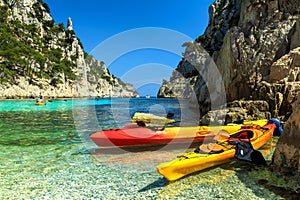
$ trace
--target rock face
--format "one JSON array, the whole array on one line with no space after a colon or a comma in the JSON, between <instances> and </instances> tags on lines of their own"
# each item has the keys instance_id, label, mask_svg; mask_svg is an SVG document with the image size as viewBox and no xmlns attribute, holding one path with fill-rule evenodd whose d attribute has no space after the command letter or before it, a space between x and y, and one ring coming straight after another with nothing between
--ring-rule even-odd
<instances>
[{"instance_id":1,"label":"rock face","mask_svg":"<svg viewBox=\"0 0 300 200\"><path fill-rule=\"evenodd\" d=\"M26 0L20 1L0 0L0 50L0 98L30 98L35 97L41 93L45 96L52 97L75 97L98 96L129 96L136 95L135 89L130 85L125 84L119 79L110 74L103 62L97 61L85 53L82 45L80 41L76 36L74 31L71 18L68 19L68 26L65 30L63 23L56 25L50 14L50 9L47 4L40 0Z\"/></svg>"},{"instance_id":2,"label":"rock face","mask_svg":"<svg viewBox=\"0 0 300 200\"><path fill-rule=\"evenodd\" d=\"M214 61L223 79L227 101L228 102L241 99L246 100L263 100L269 103L269 112L274 116L284 116L287 118L291 113L291 105L296 99L299 93L299 57L300 35L300 2L296 0L280 1L282 0L247 0L243 1L233 0L217 0L210 6L209 13L210 15L209 24L204 34L194 41L202 45ZM187 80L196 80L186 84L181 84L181 90L184 91L184 88L191 87L197 98L199 106L203 114L208 111L205 107L210 106L214 100L207 93L203 87L206 83L205 78L194 70L208 66L190 62L189 59L183 58L175 70L180 73L185 72L181 75ZM173 74L169 82L165 82L159 95L168 97L171 92L173 97L186 98L190 92L183 92L178 94L172 90L179 90L175 80L178 75ZM203 53L193 51L194 56L203 59ZM188 46L185 51L190 51ZM163 92L168 90L168 94Z\"/></svg>"},{"instance_id":3,"label":"rock face","mask_svg":"<svg viewBox=\"0 0 300 200\"><path fill-rule=\"evenodd\" d=\"M271 168L274 171L279 172L285 175L293 176L298 175L298 181L300 177L300 142L299 144L300 136L300 97L295 104L294 110L295 110L291 116L288 120L284 127L284 134L280 137L275 150L272 161Z\"/></svg>"},{"instance_id":4,"label":"rock face","mask_svg":"<svg viewBox=\"0 0 300 200\"><path fill-rule=\"evenodd\" d=\"M191 106L197 107L199 104L199 109L200 115L206 114L209 110L214 109L218 109L226 103L226 96L222 76L219 71L213 60L205 50L199 43L195 42L186 42L184 45L186 48L184 55L184 57L177 68L173 73L171 79L170 77L170 82L165 81L163 85L160 89L158 95L160 97L168 97L189 99Z\"/></svg>"}]
</instances>

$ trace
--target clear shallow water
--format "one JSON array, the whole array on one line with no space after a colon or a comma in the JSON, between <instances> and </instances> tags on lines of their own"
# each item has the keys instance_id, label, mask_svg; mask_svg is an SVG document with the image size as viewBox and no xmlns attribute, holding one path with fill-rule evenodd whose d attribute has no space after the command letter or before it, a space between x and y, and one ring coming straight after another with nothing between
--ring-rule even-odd
<instances>
[{"instance_id":1,"label":"clear shallow water","mask_svg":"<svg viewBox=\"0 0 300 200\"><path fill-rule=\"evenodd\" d=\"M88 150L93 147L88 138L88 134L99 129L105 129L122 126L129 123L132 116L135 112L149 112L157 115L164 116L169 112L175 113L176 125L184 124L195 125L197 115L187 109L189 105L183 101L167 99L105 99L101 100L56 100L52 102L48 102L46 106L35 106L33 101L0 101L0 199L147 199L197 199L201 198L210 199L221 198L242 199L241 196L254 199L282 199L262 186L257 184L257 180L262 178L258 173L254 173L249 180L247 166L239 170L240 165L235 162L182 179L173 183L169 183L156 172L155 167L158 163L171 160L187 149L180 149L168 151L157 151L134 153L127 153L118 155L90 154ZM271 175L264 170L263 178ZM266 154L270 154L270 150L266 149ZM233 189L230 185L236 185Z\"/></svg>"}]
</instances>

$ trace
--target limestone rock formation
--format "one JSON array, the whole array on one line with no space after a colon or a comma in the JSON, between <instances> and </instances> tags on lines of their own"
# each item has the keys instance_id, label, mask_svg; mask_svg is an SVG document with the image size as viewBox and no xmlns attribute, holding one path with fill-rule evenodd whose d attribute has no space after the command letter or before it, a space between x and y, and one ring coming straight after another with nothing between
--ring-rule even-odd
<instances>
[{"instance_id":1,"label":"limestone rock formation","mask_svg":"<svg viewBox=\"0 0 300 200\"><path fill-rule=\"evenodd\" d=\"M295 103L300 94L300 78L299 74L300 66L300 0L216 0L209 9L210 18L208 27L203 35L196 39L195 43L200 43L214 60L222 77L228 104L221 109L208 108L215 101L205 88L207 77L195 73L195 69L204 68L210 66L200 64L184 57L176 68L176 72L183 72L183 76L186 80L197 79L189 86L193 88L192 92L196 95L203 123L208 123L214 120L220 123L229 122L230 120L245 119L249 116L267 118L271 115L273 117L280 117L285 120L289 118L285 126L284 131L276 147L272 163L272 170L290 175L300 174L300 142L300 117L299 102ZM261 101L265 105L263 110L251 104L255 109L250 112L242 106L236 106L230 107L230 102L252 102ZM176 87L176 91L180 90L176 85L174 74L169 82L165 82L162 87L169 95ZM185 49L198 60L209 58L201 52L197 51L190 52L189 46ZM185 92L178 93L173 92L173 97L182 98L187 97ZM161 92L159 96L165 96ZM293 103L297 109L293 109ZM216 85L221 83L216 81ZM181 91L185 91L182 86Z\"/></svg>"},{"instance_id":2,"label":"limestone rock formation","mask_svg":"<svg viewBox=\"0 0 300 200\"><path fill-rule=\"evenodd\" d=\"M258 100L256 101L249 101L237 100L232 102L231 102L227 105L226 109L216 110L210 111L206 114L200 119L200 124L203 125L208 125L212 124L215 125L219 125L231 123L239 123L245 120L246 121L252 121L262 119L268 119L271 117L271 113L269 111L269 104L265 101Z\"/></svg>"},{"instance_id":3,"label":"limestone rock formation","mask_svg":"<svg viewBox=\"0 0 300 200\"><path fill-rule=\"evenodd\" d=\"M300 177L300 142L299 144L300 136L300 97L294 105L294 112L288 120L284 127L284 133L279 139L278 143L276 144L276 148L272 160L271 169L276 172L280 172L282 174L290 176L298 176L298 181Z\"/></svg>"},{"instance_id":4,"label":"limestone rock formation","mask_svg":"<svg viewBox=\"0 0 300 200\"><path fill-rule=\"evenodd\" d=\"M186 42L184 45L186 48L184 55L184 57L177 68L173 73L171 79L170 77L170 82L165 82L158 93L162 97L171 97L188 99L194 107L198 107L195 105L199 105L200 111L199 109L200 115L206 114L209 110L214 109L220 109L226 102L226 96L222 76L219 71L213 60L205 50L199 43L195 42Z\"/></svg>"},{"instance_id":5,"label":"limestone rock formation","mask_svg":"<svg viewBox=\"0 0 300 200\"><path fill-rule=\"evenodd\" d=\"M282 0L247 0L243 1L233 0L216 0L209 8L210 17L208 26L204 34L196 39L195 42L201 44L209 54L211 58L197 51L193 51L193 55L199 59L213 59L222 77L226 95L227 102L243 99L244 100L262 100L269 103L269 112L274 116L285 116L286 119L291 113L291 106L299 94L299 74L298 69L299 63L298 59L300 42L299 36L300 26L300 2L296 0L280 1ZM184 57L175 70L180 73L185 72L181 75L188 81L191 78L196 81L188 85L193 93L195 93L202 115L211 110L210 106L215 102L205 88L207 82L204 76L195 73L195 69L206 67L208 66L197 63L192 63L188 58ZM173 75L167 83L163 84L164 91L173 92L173 97L182 98L187 98L186 93L182 92L178 94L173 89L179 90L175 80L177 75ZM169 95L162 92L159 95L163 97ZM182 85L182 91L187 85ZM186 52L191 50L186 47Z\"/></svg>"},{"instance_id":6,"label":"limestone rock formation","mask_svg":"<svg viewBox=\"0 0 300 200\"><path fill-rule=\"evenodd\" d=\"M68 19L68 26L66 30L63 24L55 24L50 14L50 9L47 4L40 0L0 0L0 24L1 30L0 37L0 98L34 98L42 92L44 96L53 97L74 97L103 96L132 96L137 94L133 87L124 83L119 79L110 74L103 62L97 61L85 53L82 44L75 34L71 18Z\"/></svg>"},{"instance_id":7,"label":"limestone rock formation","mask_svg":"<svg viewBox=\"0 0 300 200\"><path fill-rule=\"evenodd\" d=\"M73 30L73 23L71 18L69 16L67 24L67 29L69 30Z\"/></svg>"}]
</instances>

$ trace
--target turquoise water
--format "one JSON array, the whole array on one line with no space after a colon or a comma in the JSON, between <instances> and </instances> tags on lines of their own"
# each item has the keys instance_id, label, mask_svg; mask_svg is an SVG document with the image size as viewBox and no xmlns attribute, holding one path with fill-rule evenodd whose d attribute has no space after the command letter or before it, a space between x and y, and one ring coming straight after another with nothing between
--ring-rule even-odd
<instances>
[{"instance_id":1,"label":"turquoise water","mask_svg":"<svg viewBox=\"0 0 300 200\"><path fill-rule=\"evenodd\" d=\"M248 171L244 169L234 170L238 167L236 162L190 176L170 184L156 172L155 167L159 163L173 159L187 149L176 149L168 151L130 152L119 154L98 154L92 153L95 147L88 138L89 134L97 130L121 127L129 123L131 118L135 112L146 112L162 116L170 112L174 113L175 125L196 125L197 113L190 111L188 102L171 99L108 99L92 100L55 100L47 102L45 106L35 106L33 100L7 101L0 101L0 199L197 199L201 198L210 199L220 198L243 199L238 197L249 197L253 199L281 199L281 197L268 190L264 186L257 184L257 180L262 178L257 173L251 174L252 179L247 178ZM264 169L263 177L272 176ZM230 184L237 185L233 190Z\"/></svg>"},{"instance_id":2,"label":"turquoise water","mask_svg":"<svg viewBox=\"0 0 300 200\"><path fill-rule=\"evenodd\" d=\"M176 100L152 99L108 99L92 100L54 100L51 102L46 102L46 106L34 106L34 100L6 101L0 101L0 181L0 199L41 198L45 194L50 191L49 196L55 199L60 197L54 195L60 190L60 178L75 176L80 173L74 172L69 172L70 168L78 170L95 167L99 170L95 164L95 160L87 153L89 149L94 148L93 144L89 144L88 135L91 133L98 130L124 126L129 123L132 116L135 112L149 112L164 115L169 112L175 113L177 122L181 120L182 107L187 106L187 104ZM62 173L63 175L56 176L55 173ZM103 166L101 170L107 171ZM68 197L68 193L63 197ZM109 171L113 170L110 166ZM108 159L107 155L104 159ZM103 157L99 159L103 161Z\"/></svg>"},{"instance_id":3,"label":"turquoise water","mask_svg":"<svg viewBox=\"0 0 300 200\"><path fill-rule=\"evenodd\" d=\"M129 123L135 112L144 112L164 116L169 112L175 113L175 118L177 122L173 125L178 125L182 121L188 121L181 118L185 115L191 116L191 112L184 114L187 110L188 106L186 102L176 100L158 99L153 100L145 99L108 99L92 100L52 100L52 102L47 101L45 106L35 106L33 100L15 101L0 101L0 144L5 145L17 145L22 146L55 144L60 143L72 143L80 142L81 139L93 132L103 129L121 127ZM193 124L193 120L189 120L190 124Z\"/></svg>"},{"instance_id":4,"label":"turquoise water","mask_svg":"<svg viewBox=\"0 0 300 200\"><path fill-rule=\"evenodd\" d=\"M14 100L0 101L0 112L29 112L50 111L66 111L71 110L74 108L82 106L88 106L109 105L114 102L114 100L108 99L104 99L100 100L50 100L46 100L46 105L44 106L35 106L35 101L33 100Z\"/></svg>"}]
</instances>

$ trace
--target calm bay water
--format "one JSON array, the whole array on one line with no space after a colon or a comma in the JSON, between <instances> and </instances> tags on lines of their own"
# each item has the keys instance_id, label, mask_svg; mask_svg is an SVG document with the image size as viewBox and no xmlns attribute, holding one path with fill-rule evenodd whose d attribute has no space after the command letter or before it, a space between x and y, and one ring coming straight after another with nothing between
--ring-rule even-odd
<instances>
[{"instance_id":1,"label":"calm bay water","mask_svg":"<svg viewBox=\"0 0 300 200\"><path fill-rule=\"evenodd\" d=\"M76 128L86 132L88 134L97 130L121 127L129 123L135 112L144 112L164 116L169 112L174 113L177 122L173 125L180 125L181 121L186 121L186 124L195 124L198 122L192 118L194 114L187 109L188 106L186 102L182 101L166 99L104 99L100 100L56 100L49 102L44 106L35 106L33 101L0 101L0 128L1 132L0 139L0 144L5 145L14 145L25 146L43 144L55 144L58 142L73 142L78 140L78 132ZM191 120L183 119L184 115L189 116ZM89 127L90 123L98 126ZM84 127L84 130L80 129Z\"/></svg>"},{"instance_id":2,"label":"calm bay water","mask_svg":"<svg viewBox=\"0 0 300 200\"><path fill-rule=\"evenodd\" d=\"M28 100L12 101L0 101L0 199L197 199L202 198L209 199L222 198L241 199L245 197L255 199L281 199L281 197L268 190L263 186L257 184L258 179L269 177L274 177L266 170L261 170L264 174L254 173L249 180L248 164L241 167L235 162L182 179L170 184L155 171L155 167L158 163L171 160L187 149L176 149L169 151L154 151L133 153L129 152L118 155L90 154L90 150L96 147L88 139L89 134L97 130L121 127L129 123L131 118L135 112L146 112L165 117L168 112L174 113L175 125L196 125L198 115L188 109L188 102L171 99L140 99L112 99L90 100L56 100L49 102L44 106L35 106L33 101ZM270 160L270 143L266 148L266 154ZM235 185L234 189L229 185Z\"/></svg>"}]
</instances>

